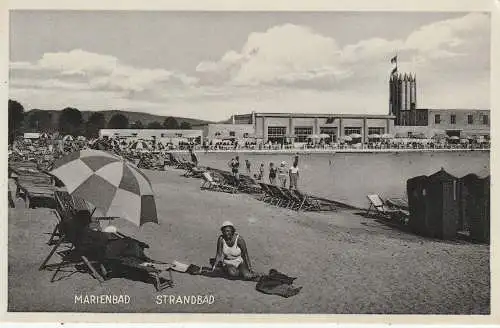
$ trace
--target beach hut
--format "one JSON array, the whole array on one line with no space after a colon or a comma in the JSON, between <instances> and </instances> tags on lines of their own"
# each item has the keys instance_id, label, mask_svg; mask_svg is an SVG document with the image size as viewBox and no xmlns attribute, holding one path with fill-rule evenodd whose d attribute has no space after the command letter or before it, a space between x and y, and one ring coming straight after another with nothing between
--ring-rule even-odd
<instances>
[{"instance_id":1,"label":"beach hut","mask_svg":"<svg viewBox=\"0 0 500 328\"><path fill-rule=\"evenodd\" d=\"M457 233L457 226L459 214L459 194L458 179L442 169L441 170L429 176L418 176L407 181L407 189L410 211L410 220L409 225L412 229L416 233L431 237L443 239L454 239Z\"/></svg>"},{"instance_id":2,"label":"beach hut","mask_svg":"<svg viewBox=\"0 0 500 328\"><path fill-rule=\"evenodd\" d=\"M490 241L490 179L489 172L481 172L477 174L472 173L465 176L460 179L460 203L459 230L469 233L470 238L475 241L489 243Z\"/></svg>"}]
</instances>

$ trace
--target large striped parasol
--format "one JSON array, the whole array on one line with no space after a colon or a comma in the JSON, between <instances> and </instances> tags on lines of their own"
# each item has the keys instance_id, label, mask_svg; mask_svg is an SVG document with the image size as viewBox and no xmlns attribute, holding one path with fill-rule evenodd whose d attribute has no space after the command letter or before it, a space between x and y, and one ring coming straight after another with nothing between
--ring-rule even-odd
<instances>
[{"instance_id":1,"label":"large striped parasol","mask_svg":"<svg viewBox=\"0 0 500 328\"><path fill-rule=\"evenodd\" d=\"M148 222L158 223L156 207L153 190L150 181L138 168L118 157L104 151L88 149L70 153L55 162L54 169L50 172L64 183L69 193L87 201L102 211L105 216L112 216L121 217L130 221L138 226Z\"/></svg>"}]
</instances>

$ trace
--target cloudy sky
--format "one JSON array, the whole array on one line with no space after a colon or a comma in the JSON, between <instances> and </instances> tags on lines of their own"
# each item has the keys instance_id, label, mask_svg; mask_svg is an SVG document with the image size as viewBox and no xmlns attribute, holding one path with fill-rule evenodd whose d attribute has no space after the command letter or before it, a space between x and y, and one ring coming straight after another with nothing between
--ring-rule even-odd
<instances>
[{"instance_id":1,"label":"cloudy sky","mask_svg":"<svg viewBox=\"0 0 500 328\"><path fill-rule=\"evenodd\" d=\"M490 18L488 14L472 13L280 12L148 12L12 11L10 18L10 98L20 101L26 108L59 109L70 106L85 110L104 110L119 109L215 120L227 119L231 114L251 112L364 113L384 114L388 112L388 77L391 69L390 58L397 53L399 60L399 71L417 73L418 107L445 108L489 108L490 52Z\"/></svg>"}]
</instances>

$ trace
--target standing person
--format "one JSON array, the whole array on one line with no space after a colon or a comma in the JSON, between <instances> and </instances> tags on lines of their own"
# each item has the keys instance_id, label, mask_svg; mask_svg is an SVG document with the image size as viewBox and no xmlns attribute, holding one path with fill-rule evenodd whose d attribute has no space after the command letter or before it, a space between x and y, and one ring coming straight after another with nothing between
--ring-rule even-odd
<instances>
[{"instance_id":1,"label":"standing person","mask_svg":"<svg viewBox=\"0 0 500 328\"><path fill-rule=\"evenodd\" d=\"M297 185L299 176L298 159L296 162L295 160L292 166L289 170L289 174L290 182L289 189L293 189L297 190Z\"/></svg>"},{"instance_id":2,"label":"standing person","mask_svg":"<svg viewBox=\"0 0 500 328\"><path fill-rule=\"evenodd\" d=\"M283 161L278 169L278 178L280 187L286 188L287 177L286 179L287 175L286 163L287 162Z\"/></svg>"},{"instance_id":3,"label":"standing person","mask_svg":"<svg viewBox=\"0 0 500 328\"><path fill-rule=\"evenodd\" d=\"M277 170L274 166L274 163L271 162L270 164L269 171L269 180L270 184L275 185L276 185L276 180Z\"/></svg>"},{"instance_id":4,"label":"standing person","mask_svg":"<svg viewBox=\"0 0 500 328\"><path fill-rule=\"evenodd\" d=\"M265 172L265 168L264 163L261 163L259 170L259 178L260 176L259 180L262 180L264 176Z\"/></svg>"},{"instance_id":5,"label":"standing person","mask_svg":"<svg viewBox=\"0 0 500 328\"><path fill-rule=\"evenodd\" d=\"M245 161L246 165L247 173L250 174L251 172L251 164L249 160L247 158Z\"/></svg>"},{"instance_id":6,"label":"standing person","mask_svg":"<svg viewBox=\"0 0 500 328\"><path fill-rule=\"evenodd\" d=\"M236 185L238 186L239 184L239 168L240 164L239 160L239 156L237 156L231 160L229 164L233 176L235 180Z\"/></svg>"},{"instance_id":7,"label":"standing person","mask_svg":"<svg viewBox=\"0 0 500 328\"><path fill-rule=\"evenodd\" d=\"M198 167L199 161L197 156L194 150L194 147L191 147L190 150L191 160L194 165L194 167Z\"/></svg>"}]
</instances>

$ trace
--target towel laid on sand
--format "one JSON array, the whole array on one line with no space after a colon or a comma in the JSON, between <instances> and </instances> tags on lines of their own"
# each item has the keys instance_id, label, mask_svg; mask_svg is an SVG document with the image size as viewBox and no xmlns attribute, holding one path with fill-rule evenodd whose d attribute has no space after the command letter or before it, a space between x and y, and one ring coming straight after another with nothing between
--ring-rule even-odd
<instances>
[{"instance_id":1,"label":"towel laid on sand","mask_svg":"<svg viewBox=\"0 0 500 328\"><path fill-rule=\"evenodd\" d=\"M266 294L278 295L287 298L295 295L299 293L302 287L293 287L293 281L297 278L293 277L290 277L274 269L271 269L268 275L261 276L256 286L256 290Z\"/></svg>"}]
</instances>

